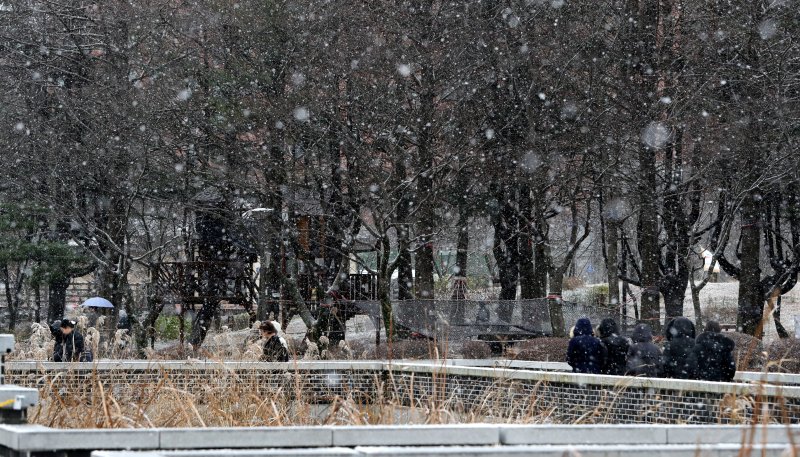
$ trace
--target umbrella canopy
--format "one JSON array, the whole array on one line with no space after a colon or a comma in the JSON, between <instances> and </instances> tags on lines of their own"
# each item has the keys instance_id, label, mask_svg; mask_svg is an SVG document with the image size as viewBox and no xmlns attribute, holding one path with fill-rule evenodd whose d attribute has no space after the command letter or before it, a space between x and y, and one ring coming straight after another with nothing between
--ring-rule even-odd
<instances>
[{"instance_id":1,"label":"umbrella canopy","mask_svg":"<svg viewBox=\"0 0 800 457\"><path fill-rule=\"evenodd\" d=\"M108 300L104 298L100 297L94 297L88 299L81 304L81 307L102 308L114 308L114 305Z\"/></svg>"}]
</instances>

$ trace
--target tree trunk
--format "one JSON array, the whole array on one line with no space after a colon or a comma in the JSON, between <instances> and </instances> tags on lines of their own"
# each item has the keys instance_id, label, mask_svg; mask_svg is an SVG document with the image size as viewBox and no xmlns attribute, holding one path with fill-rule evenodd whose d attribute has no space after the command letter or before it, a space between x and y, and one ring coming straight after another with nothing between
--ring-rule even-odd
<instances>
[{"instance_id":1,"label":"tree trunk","mask_svg":"<svg viewBox=\"0 0 800 457\"><path fill-rule=\"evenodd\" d=\"M255 318L259 321L263 321L267 319L268 313L269 288L268 281L268 266L271 261L268 251L262 247L259 257L258 281L256 309Z\"/></svg>"},{"instance_id":2,"label":"tree trunk","mask_svg":"<svg viewBox=\"0 0 800 457\"><path fill-rule=\"evenodd\" d=\"M619 263L619 223L615 220L607 219L606 228L606 266L608 286L608 300L609 304L616 307L620 305L620 287L618 263Z\"/></svg>"},{"instance_id":3,"label":"tree trunk","mask_svg":"<svg viewBox=\"0 0 800 457\"><path fill-rule=\"evenodd\" d=\"M377 292L381 310L381 314L386 334L386 339L390 341L395 337L395 331L390 292L391 278L391 272L389 271L390 241L388 237L384 235L380 241L380 249L378 253L378 263L377 267L378 275L378 288ZM376 324L376 344L379 344L379 328Z\"/></svg>"},{"instance_id":4,"label":"tree trunk","mask_svg":"<svg viewBox=\"0 0 800 457\"><path fill-rule=\"evenodd\" d=\"M509 190L497 192L500 209L494 219L494 245L493 249L495 260L497 264L501 289L499 296L499 300L516 300L519 272L517 218L514 203L514 194Z\"/></svg>"},{"instance_id":5,"label":"tree trunk","mask_svg":"<svg viewBox=\"0 0 800 457\"><path fill-rule=\"evenodd\" d=\"M567 336L565 319L563 313L563 309L561 297L563 290L563 279L565 270L560 268L552 270L550 274L550 296L554 298L548 298L548 304L553 334L554 337L563 337Z\"/></svg>"},{"instance_id":6,"label":"tree trunk","mask_svg":"<svg viewBox=\"0 0 800 457\"><path fill-rule=\"evenodd\" d=\"M704 325L704 321L702 315L701 305L700 300L700 290L692 287L691 292L693 307L695 315L695 325L698 330L702 329Z\"/></svg>"},{"instance_id":7,"label":"tree trunk","mask_svg":"<svg viewBox=\"0 0 800 457\"><path fill-rule=\"evenodd\" d=\"M48 324L63 319L65 313L66 301L66 292L70 283L70 277L52 278L48 285Z\"/></svg>"},{"instance_id":8,"label":"tree trunk","mask_svg":"<svg viewBox=\"0 0 800 457\"><path fill-rule=\"evenodd\" d=\"M13 290L12 283L8 267L7 265L3 265L2 269L3 271L3 278L5 285L5 293L9 318L7 330L13 332L16 322L16 317L17 311L15 307L15 303L14 296L17 291Z\"/></svg>"},{"instance_id":9,"label":"tree trunk","mask_svg":"<svg viewBox=\"0 0 800 457\"><path fill-rule=\"evenodd\" d=\"M684 315L683 311L685 295L685 284L683 283L674 282L667 287L663 289L663 294L666 314L665 321L668 322L672 319Z\"/></svg>"},{"instance_id":10,"label":"tree trunk","mask_svg":"<svg viewBox=\"0 0 800 457\"><path fill-rule=\"evenodd\" d=\"M547 220L539 213L541 207L538 203L535 207L536 214L535 219L536 227L534 241L534 275L531 293L534 298L544 298L547 294L549 265L547 255L548 231Z\"/></svg>"},{"instance_id":11,"label":"tree trunk","mask_svg":"<svg viewBox=\"0 0 800 457\"><path fill-rule=\"evenodd\" d=\"M639 153L640 176L639 183L640 211L639 215L638 248L641 261L641 276L640 280L642 289L640 319L653 327L656 332L660 330L659 257L658 222L656 186L656 176L657 178L655 150L643 146Z\"/></svg>"},{"instance_id":12,"label":"tree trunk","mask_svg":"<svg viewBox=\"0 0 800 457\"><path fill-rule=\"evenodd\" d=\"M469 239L469 229L466 217L462 217L458 227L457 247L456 260L455 264L456 270L455 272L456 276L466 277L468 273L468 261Z\"/></svg>"},{"instance_id":13,"label":"tree trunk","mask_svg":"<svg viewBox=\"0 0 800 457\"><path fill-rule=\"evenodd\" d=\"M199 349L206 337L209 329L210 329L214 318L217 314L219 309L219 301L212 298L209 298L204 300L201 308L195 315L192 321L192 326L190 339L190 343L195 351Z\"/></svg>"},{"instance_id":14,"label":"tree trunk","mask_svg":"<svg viewBox=\"0 0 800 457\"><path fill-rule=\"evenodd\" d=\"M742 217L741 238L740 242L741 250L737 325L742 332L751 335L755 335L762 318L764 302L761 287L760 250L761 231L760 227L761 223L760 205L761 195L760 191L756 190L746 197L742 204Z\"/></svg>"},{"instance_id":15,"label":"tree trunk","mask_svg":"<svg viewBox=\"0 0 800 457\"><path fill-rule=\"evenodd\" d=\"M41 288L38 283L34 288L35 313L34 321L37 323L41 322Z\"/></svg>"},{"instance_id":16,"label":"tree trunk","mask_svg":"<svg viewBox=\"0 0 800 457\"><path fill-rule=\"evenodd\" d=\"M423 68L423 83L429 88L420 96L421 108L422 112L418 123L419 144L418 148L419 160L419 173L416 204L420 205L418 225L420 246L415 255L416 276L415 274L416 294L417 299L434 300L434 273L435 265L433 240L435 229L435 192L433 179L434 167L434 157L431 148L433 144L432 121L435 109L434 80L429 68Z\"/></svg>"},{"instance_id":17,"label":"tree trunk","mask_svg":"<svg viewBox=\"0 0 800 457\"><path fill-rule=\"evenodd\" d=\"M417 250L415 258L415 271L416 297L420 299L429 300L434 299L434 251L432 237L432 233L434 229L430 222L432 215L423 214L429 211L423 211L422 219L419 224L423 234L420 238L420 246Z\"/></svg>"},{"instance_id":18,"label":"tree trunk","mask_svg":"<svg viewBox=\"0 0 800 457\"><path fill-rule=\"evenodd\" d=\"M519 262L520 290L520 295L522 300L537 298L536 291L536 280L534 268L534 254L533 231L531 224L533 209L530 186L525 183L520 186L519 195L519 209L520 215L518 244Z\"/></svg>"}]
</instances>

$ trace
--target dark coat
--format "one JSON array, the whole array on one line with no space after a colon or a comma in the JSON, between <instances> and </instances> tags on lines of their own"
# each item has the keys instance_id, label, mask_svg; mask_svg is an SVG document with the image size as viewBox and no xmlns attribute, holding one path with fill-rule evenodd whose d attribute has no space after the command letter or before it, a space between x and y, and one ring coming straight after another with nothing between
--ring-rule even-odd
<instances>
[{"instance_id":1,"label":"dark coat","mask_svg":"<svg viewBox=\"0 0 800 457\"><path fill-rule=\"evenodd\" d=\"M736 364L733 353L735 346L734 341L720 333L708 332L703 332L697 339L694 348L694 354L698 364L697 379L722 382L729 382L733 380L736 372Z\"/></svg>"},{"instance_id":2,"label":"dark coat","mask_svg":"<svg viewBox=\"0 0 800 457\"><path fill-rule=\"evenodd\" d=\"M606 358L601 373L609 375L624 375L626 371L627 356L630 346L630 341L619 334L619 329L616 321L610 317L602 321L598 329L601 341L606 349Z\"/></svg>"},{"instance_id":3,"label":"dark coat","mask_svg":"<svg viewBox=\"0 0 800 457\"><path fill-rule=\"evenodd\" d=\"M665 330L665 336L667 341L664 346L662 361L663 373L663 377L682 379L695 379L697 375L697 371L698 367L694 352L695 340L695 326L690 320L684 317L679 317L670 321Z\"/></svg>"},{"instance_id":4,"label":"dark coat","mask_svg":"<svg viewBox=\"0 0 800 457\"><path fill-rule=\"evenodd\" d=\"M633 343L628 352L627 363L627 374L635 376L658 377L661 371L661 351L652 341L652 330L650 326L646 324L639 324L635 328L631 336Z\"/></svg>"},{"instance_id":5,"label":"dark coat","mask_svg":"<svg viewBox=\"0 0 800 457\"><path fill-rule=\"evenodd\" d=\"M274 335L264 343L262 359L263 361L272 362L288 362L289 358L288 353L288 349L278 335Z\"/></svg>"},{"instance_id":6,"label":"dark coat","mask_svg":"<svg viewBox=\"0 0 800 457\"><path fill-rule=\"evenodd\" d=\"M59 326L52 326L51 332L55 339L53 358L53 362L76 362L81 361L85 351L84 344L84 338L77 330L73 330L70 335L64 335Z\"/></svg>"},{"instance_id":7,"label":"dark coat","mask_svg":"<svg viewBox=\"0 0 800 457\"><path fill-rule=\"evenodd\" d=\"M575 373L584 373L599 374L605 362L605 354L606 350L600 340L594 337L591 322L587 318L582 318L577 321L574 332L574 337L570 340L567 353L567 361Z\"/></svg>"}]
</instances>

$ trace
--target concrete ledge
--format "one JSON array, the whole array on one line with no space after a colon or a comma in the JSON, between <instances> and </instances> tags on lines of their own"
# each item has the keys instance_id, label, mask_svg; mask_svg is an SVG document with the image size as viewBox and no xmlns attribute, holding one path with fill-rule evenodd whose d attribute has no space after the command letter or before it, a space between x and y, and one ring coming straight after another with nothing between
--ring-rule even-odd
<instances>
[{"instance_id":1,"label":"concrete ledge","mask_svg":"<svg viewBox=\"0 0 800 457\"><path fill-rule=\"evenodd\" d=\"M544 425L539 426L515 425L505 425L500 427L500 442L505 445L566 445L589 444L668 444L668 433L666 427L655 427L648 425L576 425L572 426Z\"/></svg>"},{"instance_id":2,"label":"concrete ledge","mask_svg":"<svg viewBox=\"0 0 800 457\"><path fill-rule=\"evenodd\" d=\"M736 457L742 454L740 445L710 445L643 446L622 445L602 446L507 446L501 447L479 446L429 447L395 447L387 446L373 447L314 449L269 449L247 450L130 452L108 451L98 451L91 453L92 457L259 457L280 457L389 456L422 457L455 456L494 457L518 456L555 457L575 456L590 457L620 457L624 456L637 457L644 455L662 457ZM769 445L767 446L753 446L748 455L759 455L773 457L790 454L786 445Z\"/></svg>"},{"instance_id":3,"label":"concrete ledge","mask_svg":"<svg viewBox=\"0 0 800 457\"><path fill-rule=\"evenodd\" d=\"M380 449L390 449L400 455L429 455L413 453L435 447L447 455L446 449L470 449L466 455L496 455L480 453L481 449L495 449L511 455L523 448L532 455L548 455L558 449L559 457L568 449L586 449L601 457L628 454L628 449L649 449L661 456L662 449L670 455L695 455L685 453L686 449L695 449L700 446L715 452L739 448L744 440L757 446L768 445L768 450L785 449L793 441L800 445L800 426L771 425L766 427L727 426L623 425L512 425L469 424L465 425L423 426L303 427L221 428L114 430L60 430L37 426L0 426L0 446L20 453L43 451L125 450L138 457L201 455L207 457L230 455L382 455ZM124 457L122 453L114 453L114 457ZM361 454L353 454L352 447ZM108 453L97 457L111 457ZM751 440L749 432L755 432Z\"/></svg>"},{"instance_id":4,"label":"concrete ledge","mask_svg":"<svg viewBox=\"0 0 800 457\"><path fill-rule=\"evenodd\" d=\"M257 428L201 428L179 429L160 429L160 449L203 449L244 448L329 447L333 445L333 430L329 427L259 427Z\"/></svg>"},{"instance_id":5,"label":"concrete ledge","mask_svg":"<svg viewBox=\"0 0 800 457\"><path fill-rule=\"evenodd\" d=\"M159 449L159 431L155 429L88 429L68 430L54 429L38 426L0 426L0 435L12 434L8 444L2 444L11 449L23 451L36 451L62 449L75 450L116 449Z\"/></svg>"},{"instance_id":6,"label":"concrete ledge","mask_svg":"<svg viewBox=\"0 0 800 457\"><path fill-rule=\"evenodd\" d=\"M231 457L231 456L242 457L349 457L362 455L355 450L350 448L312 448L310 449L266 449L244 450L227 449L215 450L175 451L142 452L98 451L91 453L91 457Z\"/></svg>"},{"instance_id":7,"label":"concrete ledge","mask_svg":"<svg viewBox=\"0 0 800 457\"><path fill-rule=\"evenodd\" d=\"M402 426L383 426L333 427L333 446L342 446L399 445L403 446L448 445L496 445L500 443L500 426L485 424L464 424L466 425Z\"/></svg>"},{"instance_id":8,"label":"concrete ledge","mask_svg":"<svg viewBox=\"0 0 800 457\"><path fill-rule=\"evenodd\" d=\"M791 435L795 443L800 444L800 426L770 425L765 427L761 425L751 426L729 426L725 425L689 426L681 426L666 426L667 444L711 444L720 443L737 444L742 443L745 437L753 433L752 443L789 444Z\"/></svg>"},{"instance_id":9,"label":"concrete ledge","mask_svg":"<svg viewBox=\"0 0 800 457\"><path fill-rule=\"evenodd\" d=\"M159 429L85 429L73 430L53 429L36 425L0 425L0 445L14 450L105 449L128 449L137 450L160 449L191 449L309 447L390 445L397 446L469 445L507 445L630 444L667 445L709 443L739 444L752 432L754 443L789 444L791 435L796 443L800 443L800 425L737 426L729 425L520 425L465 424L459 425L376 426L219 428Z\"/></svg>"},{"instance_id":10,"label":"concrete ledge","mask_svg":"<svg viewBox=\"0 0 800 457\"><path fill-rule=\"evenodd\" d=\"M8 425L2 424L0 427L0 446L6 447L13 450L19 449L19 438L22 433L27 433L35 431L49 431L54 430L47 427L39 425Z\"/></svg>"},{"instance_id":11,"label":"concrete ledge","mask_svg":"<svg viewBox=\"0 0 800 457\"><path fill-rule=\"evenodd\" d=\"M696 446L690 445L658 446L617 445L605 446L594 446L579 445L575 446L514 446L492 447L450 447L446 448L434 447L407 448L387 447L360 447L355 449L363 456L394 456L417 457L458 456L493 457L516 456L558 457L619 457L624 456L637 457L646 456L669 457L735 457L740 455L741 446L737 445ZM783 445L754 446L750 455L771 456L778 457L787 451L787 446Z\"/></svg>"}]
</instances>

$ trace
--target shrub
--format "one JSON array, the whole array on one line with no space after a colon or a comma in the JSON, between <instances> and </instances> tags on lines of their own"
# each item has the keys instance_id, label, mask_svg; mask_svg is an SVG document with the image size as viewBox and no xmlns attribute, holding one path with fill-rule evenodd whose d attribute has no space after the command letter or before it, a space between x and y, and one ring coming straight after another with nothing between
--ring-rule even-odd
<instances>
[{"instance_id":1,"label":"shrub","mask_svg":"<svg viewBox=\"0 0 800 457\"><path fill-rule=\"evenodd\" d=\"M390 345L385 342L368 352L368 359L385 360L389 358L389 348L391 345L392 359L424 359L435 358L438 351L439 358L443 356L441 348L437 348L435 342L423 339L415 339L411 340L404 340L392 342Z\"/></svg>"},{"instance_id":2,"label":"shrub","mask_svg":"<svg viewBox=\"0 0 800 457\"><path fill-rule=\"evenodd\" d=\"M569 342L569 338L547 337L542 338L537 338L519 343L509 350L509 357L519 360L554 362L561 362L565 361L567 349Z\"/></svg>"},{"instance_id":3,"label":"shrub","mask_svg":"<svg viewBox=\"0 0 800 457\"><path fill-rule=\"evenodd\" d=\"M737 332L725 332L724 335L732 339L735 344L734 355L738 370L756 371L760 371L764 365L765 360L764 355L764 346L762 341L757 339L750 335Z\"/></svg>"},{"instance_id":4,"label":"shrub","mask_svg":"<svg viewBox=\"0 0 800 457\"><path fill-rule=\"evenodd\" d=\"M232 323L231 330L242 330L249 329L251 324L250 320L251 318L249 313L243 312L245 313L240 313L232 316Z\"/></svg>"},{"instance_id":5,"label":"shrub","mask_svg":"<svg viewBox=\"0 0 800 457\"><path fill-rule=\"evenodd\" d=\"M460 356L465 359L486 359L491 358L491 348L485 341L470 340L464 342L461 347Z\"/></svg>"},{"instance_id":6,"label":"shrub","mask_svg":"<svg viewBox=\"0 0 800 457\"><path fill-rule=\"evenodd\" d=\"M177 340L180 336L180 319L176 316L159 316L156 321L155 328L157 338L164 340ZM191 321L187 319L184 322L184 335L187 336L191 334Z\"/></svg>"},{"instance_id":7,"label":"shrub","mask_svg":"<svg viewBox=\"0 0 800 457\"><path fill-rule=\"evenodd\" d=\"M800 373L800 340L792 338L780 339L772 343L769 347L767 352L768 370L776 372L796 373Z\"/></svg>"}]
</instances>

